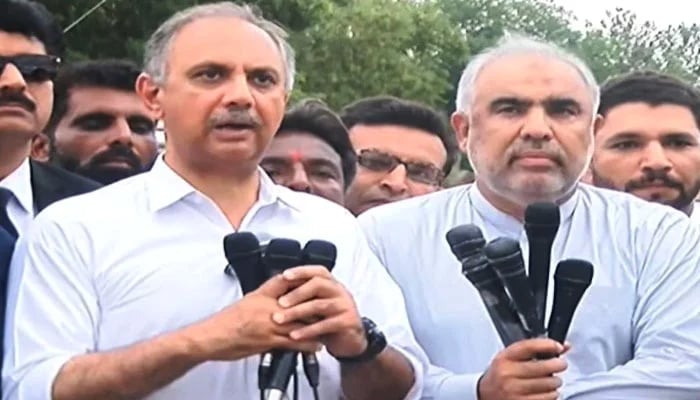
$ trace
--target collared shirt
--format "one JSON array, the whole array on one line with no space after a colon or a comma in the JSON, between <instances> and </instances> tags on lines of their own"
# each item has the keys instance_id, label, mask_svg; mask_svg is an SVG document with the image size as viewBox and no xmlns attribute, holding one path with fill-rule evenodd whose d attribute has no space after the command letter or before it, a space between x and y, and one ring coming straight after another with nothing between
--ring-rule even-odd
<instances>
[{"instance_id":1,"label":"collared shirt","mask_svg":"<svg viewBox=\"0 0 700 400\"><path fill-rule=\"evenodd\" d=\"M224 215L210 199L197 191L159 159L151 171L119 182L94 192L56 203L38 215L26 239L20 239L10 278L10 304L17 304L9 313L5 341L7 354L3 371L3 398L34 400L50 399L51 386L61 366L74 356L124 347L194 323L212 315L240 299L242 295L238 280L223 273L227 263L223 250L223 238L233 230ZM292 238L304 243L312 239L327 240L337 245L338 255L333 274L353 295L360 313L376 322L391 345L409 358L416 372L416 382L408 398L418 398L421 392L424 355L412 336L401 292L370 250L354 217L341 207L322 198L277 186L260 170L261 182L258 201L244 218L240 230L254 232L262 241L277 237ZM152 399L258 399L257 379L258 355L232 362L207 362L192 369L184 376L148 397ZM325 351L318 355L321 366L320 394L322 399L337 399L340 395L340 365ZM310 399L311 393L300 366L300 399Z\"/></svg>"},{"instance_id":2,"label":"collared shirt","mask_svg":"<svg viewBox=\"0 0 700 400\"><path fill-rule=\"evenodd\" d=\"M0 181L0 187L10 190L14 195L8 204L8 214L17 231L20 235L26 232L33 219L35 214L31 181L31 173L29 160L25 159L19 167L6 177Z\"/></svg>"},{"instance_id":3,"label":"collared shirt","mask_svg":"<svg viewBox=\"0 0 700 400\"><path fill-rule=\"evenodd\" d=\"M682 213L669 207L644 201L629 195L581 184L570 199L560 206L561 224L553 244L547 312L551 312L554 284L551 279L560 260L568 258L586 259L594 265L594 278L577 309L567 338L574 346L567 356L569 368L563 375L562 399L611 400L633 399L696 400L700 398L700 307L697 299L700 292L700 230ZM472 223L480 226L487 241L501 236L519 240L526 264L528 259L528 242L522 223L492 206L475 186L467 185L376 208L358 217L371 246L403 291L415 336L428 355L432 365L426 378L424 399L456 400L476 399L477 381L495 356L503 347L477 291L461 273L460 265L450 250L444 234L455 226Z\"/></svg>"}]
</instances>

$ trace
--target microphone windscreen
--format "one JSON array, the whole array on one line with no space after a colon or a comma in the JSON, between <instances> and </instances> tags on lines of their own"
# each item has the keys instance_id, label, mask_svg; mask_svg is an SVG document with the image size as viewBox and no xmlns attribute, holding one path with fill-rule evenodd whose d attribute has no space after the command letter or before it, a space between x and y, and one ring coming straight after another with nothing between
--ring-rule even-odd
<instances>
[{"instance_id":1,"label":"microphone windscreen","mask_svg":"<svg viewBox=\"0 0 700 400\"><path fill-rule=\"evenodd\" d=\"M501 261L504 257L507 258L514 256L520 256L521 254L519 243L512 239L504 237L499 237L489 242L483 249L484 253L488 259L497 262ZM506 264L509 266L512 264Z\"/></svg>"},{"instance_id":2,"label":"microphone windscreen","mask_svg":"<svg viewBox=\"0 0 700 400\"><path fill-rule=\"evenodd\" d=\"M481 229L477 226L473 224L464 224L453 228L446 233L446 239L453 253L458 260L462 261L474 253L483 249L485 242Z\"/></svg>"},{"instance_id":3,"label":"microphone windscreen","mask_svg":"<svg viewBox=\"0 0 700 400\"><path fill-rule=\"evenodd\" d=\"M559 262L555 272L555 280L565 281L571 284L583 286L587 288L590 284L592 282L594 270L593 265L588 261L577 259L566 259Z\"/></svg>"},{"instance_id":4,"label":"microphone windscreen","mask_svg":"<svg viewBox=\"0 0 700 400\"><path fill-rule=\"evenodd\" d=\"M302 251L302 265L323 265L328 271L332 271L336 261L337 255L337 248L333 243L322 240L309 240Z\"/></svg>"},{"instance_id":5,"label":"microphone windscreen","mask_svg":"<svg viewBox=\"0 0 700 400\"><path fill-rule=\"evenodd\" d=\"M556 204L547 202L536 202L528 206L525 211L524 220L525 229L528 231L528 234L539 236L553 237L555 236L560 224L560 212L559 208Z\"/></svg>"},{"instance_id":6,"label":"microphone windscreen","mask_svg":"<svg viewBox=\"0 0 700 400\"><path fill-rule=\"evenodd\" d=\"M297 240L278 238L270 241L267 246L263 258L263 263L267 270L270 277L283 272L284 270L298 266L301 264L301 245Z\"/></svg>"},{"instance_id":7,"label":"microphone windscreen","mask_svg":"<svg viewBox=\"0 0 700 400\"><path fill-rule=\"evenodd\" d=\"M235 232L225 236L223 241L224 251L227 261L235 273L239 281L244 294L246 294L258 288L264 282L266 277L261 267L260 262L261 255L259 242L256 236L250 232Z\"/></svg>"}]
</instances>

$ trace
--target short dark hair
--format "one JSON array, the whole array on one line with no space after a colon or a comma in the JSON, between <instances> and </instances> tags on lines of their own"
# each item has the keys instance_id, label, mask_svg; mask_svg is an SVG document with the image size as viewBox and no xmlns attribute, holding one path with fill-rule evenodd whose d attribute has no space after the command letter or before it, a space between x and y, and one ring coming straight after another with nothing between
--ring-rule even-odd
<instances>
[{"instance_id":1,"label":"short dark hair","mask_svg":"<svg viewBox=\"0 0 700 400\"><path fill-rule=\"evenodd\" d=\"M439 138L445 148L447 156L443 169L445 175L449 174L456 160L458 151L455 137L448 124L444 115L424 104L391 96L376 96L362 99L348 105L341 110L340 116L348 130L357 125L395 125L422 130Z\"/></svg>"},{"instance_id":2,"label":"short dark hair","mask_svg":"<svg viewBox=\"0 0 700 400\"><path fill-rule=\"evenodd\" d=\"M329 145L341 157L341 166L346 189L354 178L356 171L356 154L351 143L347 129L337 114L324 103L317 99L310 98L302 100L286 112L276 135L282 135L292 132L303 132L308 133L320 139Z\"/></svg>"},{"instance_id":3,"label":"short dark hair","mask_svg":"<svg viewBox=\"0 0 700 400\"><path fill-rule=\"evenodd\" d=\"M671 75L652 71L636 71L608 79L601 87L601 99L598 114L605 116L612 108L626 103L639 102L654 106L665 104L671 104L686 107L691 111L698 126L700 127L700 92L692 86Z\"/></svg>"},{"instance_id":4,"label":"short dark hair","mask_svg":"<svg viewBox=\"0 0 700 400\"><path fill-rule=\"evenodd\" d=\"M135 83L141 71L136 64L129 61L106 59L80 62L68 65L62 68L54 81L54 103L53 110L45 131L52 141L55 129L68 111L68 105L71 91L76 88L104 88L127 92L135 92Z\"/></svg>"},{"instance_id":5,"label":"short dark hair","mask_svg":"<svg viewBox=\"0 0 700 400\"><path fill-rule=\"evenodd\" d=\"M0 0L0 31L19 34L30 38L34 38L41 42L46 49L47 54L59 57L63 57L65 46L63 37L63 33L57 21L44 5L35 1L23 0Z\"/></svg>"}]
</instances>

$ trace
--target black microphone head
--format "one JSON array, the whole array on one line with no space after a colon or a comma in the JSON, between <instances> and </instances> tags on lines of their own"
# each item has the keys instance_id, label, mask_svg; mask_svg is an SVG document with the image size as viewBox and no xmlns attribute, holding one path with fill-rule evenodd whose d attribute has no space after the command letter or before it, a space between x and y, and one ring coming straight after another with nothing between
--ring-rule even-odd
<instances>
[{"instance_id":1,"label":"black microphone head","mask_svg":"<svg viewBox=\"0 0 700 400\"><path fill-rule=\"evenodd\" d=\"M230 267L232 268L240 282L241 288L245 294L256 289L264 282L266 277L260 264L261 254L260 245L256 236L250 232L235 232L225 236L223 242L224 252ZM230 270L227 267L227 274Z\"/></svg>"},{"instance_id":2,"label":"black microphone head","mask_svg":"<svg viewBox=\"0 0 700 400\"><path fill-rule=\"evenodd\" d=\"M525 229L529 238L531 235L549 237L553 239L560 225L560 212L559 208L556 204L548 202L536 202L528 206L525 211L524 220Z\"/></svg>"},{"instance_id":3,"label":"black microphone head","mask_svg":"<svg viewBox=\"0 0 700 400\"><path fill-rule=\"evenodd\" d=\"M593 265L588 261L577 259L566 259L559 262L556 269L554 277L556 281L565 281L570 284L581 286L587 288L592 282L594 270Z\"/></svg>"},{"instance_id":4,"label":"black microphone head","mask_svg":"<svg viewBox=\"0 0 700 400\"><path fill-rule=\"evenodd\" d=\"M306 244L302 251L302 264L307 265L321 265L325 267L331 272L336 262L337 254L337 248L333 243L322 240L309 240Z\"/></svg>"},{"instance_id":5,"label":"black microphone head","mask_svg":"<svg viewBox=\"0 0 700 400\"><path fill-rule=\"evenodd\" d=\"M519 273L521 267L524 275L524 268L520 246L518 241L504 237L500 237L491 241L484 247L483 252L500 276L509 276L510 273ZM516 259L520 256L520 260Z\"/></svg>"},{"instance_id":6,"label":"black microphone head","mask_svg":"<svg viewBox=\"0 0 700 400\"><path fill-rule=\"evenodd\" d=\"M270 241L265 249L265 253L263 256L263 263L265 266L269 276L272 276L280 273L287 269L301 265L301 245L297 240L278 238Z\"/></svg>"},{"instance_id":7,"label":"black microphone head","mask_svg":"<svg viewBox=\"0 0 700 400\"><path fill-rule=\"evenodd\" d=\"M458 260L462 261L478 251L481 251L486 243L481 230L478 226L471 224L464 224L450 229L446 234L446 239L453 253Z\"/></svg>"}]
</instances>

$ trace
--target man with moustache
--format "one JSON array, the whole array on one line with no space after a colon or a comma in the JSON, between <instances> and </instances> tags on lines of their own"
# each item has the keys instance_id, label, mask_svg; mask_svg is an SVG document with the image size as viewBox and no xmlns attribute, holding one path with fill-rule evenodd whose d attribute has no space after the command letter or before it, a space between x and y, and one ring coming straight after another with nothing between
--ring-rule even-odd
<instances>
[{"instance_id":1,"label":"man with moustache","mask_svg":"<svg viewBox=\"0 0 700 400\"><path fill-rule=\"evenodd\" d=\"M597 186L627 192L646 200L668 205L680 210L695 219L700 219L700 211L694 208L695 199L700 191L700 93L692 86L672 76L651 71L635 72L612 78L601 87L601 100L598 112L603 118L596 131L595 149L590 169L592 183Z\"/></svg>"},{"instance_id":2,"label":"man with moustache","mask_svg":"<svg viewBox=\"0 0 700 400\"><path fill-rule=\"evenodd\" d=\"M62 33L54 19L41 4L31 1L8 0L0 3L0 332L4 332L4 318L9 258L16 239L26 233L35 215L55 201L95 189L98 184L59 169L29 160L32 139L45 127L53 105L52 80L55 76L63 51Z\"/></svg>"},{"instance_id":3,"label":"man with moustache","mask_svg":"<svg viewBox=\"0 0 700 400\"><path fill-rule=\"evenodd\" d=\"M467 153L475 172L475 183L372 209L359 217L373 249L404 292L414 333L432 363L426 377L425 398L445 400L492 400L537 399L596 400L647 399L688 400L700 398L700 309L695 298L700 289L700 229L678 211L628 195L579 183L593 152L593 132L598 106L598 86L590 70L581 60L555 46L527 38L511 36L472 58L462 74L452 121L461 149ZM548 299L552 298L554 284L551 279L560 260L570 258L585 259L595 266L593 281L577 307L567 338L570 348L548 339L525 339L504 348L476 289L461 274L461 268L444 237L451 228L468 223L479 225L487 242L501 236L517 240L527 261L530 248L523 225L526 206L539 200L559 204L561 220L552 248ZM563 354L543 361L537 354ZM544 318L548 322L551 302Z\"/></svg>"},{"instance_id":4,"label":"man with moustache","mask_svg":"<svg viewBox=\"0 0 700 400\"><path fill-rule=\"evenodd\" d=\"M281 27L255 14L249 7L223 2L197 6L178 12L160 26L146 44L144 73L138 79L137 92L163 122L168 135L165 152L148 172L125 179L97 191L56 204L37 218L32 234L18 246L11 283L16 293L16 310L8 319L6 345L12 345L2 374L7 399L58 400L145 398L150 399L253 399L259 397L257 371L261 353L276 349L318 353L320 380L317 390L320 399L418 399L422 393L423 354L412 337L400 291L372 254L354 217L339 205L274 184L257 165L280 124L294 81L294 54ZM320 237L337 245L338 253L332 273L318 265L306 265L286 270L244 296L237 276L223 273L227 263L221 240L232 231L249 231L261 238L291 238L303 243ZM299 398L311 399L314 391L306 381L299 381Z\"/></svg>"},{"instance_id":5,"label":"man with moustache","mask_svg":"<svg viewBox=\"0 0 700 400\"><path fill-rule=\"evenodd\" d=\"M155 120L135 91L135 84L141 71L132 62L117 60L93 60L63 67L54 82L54 108L46 130L49 140L49 158L51 163L104 184L109 184L149 169L158 153L155 135Z\"/></svg>"}]
</instances>

